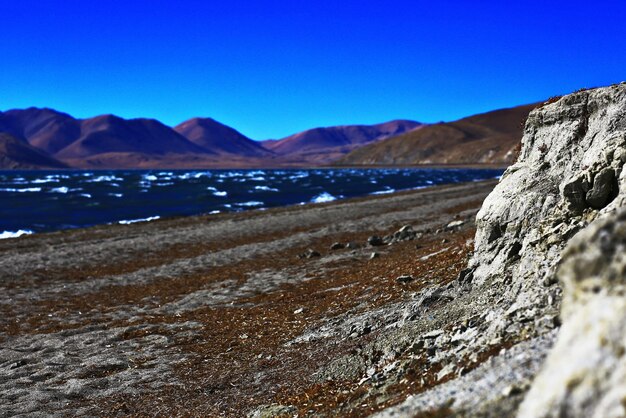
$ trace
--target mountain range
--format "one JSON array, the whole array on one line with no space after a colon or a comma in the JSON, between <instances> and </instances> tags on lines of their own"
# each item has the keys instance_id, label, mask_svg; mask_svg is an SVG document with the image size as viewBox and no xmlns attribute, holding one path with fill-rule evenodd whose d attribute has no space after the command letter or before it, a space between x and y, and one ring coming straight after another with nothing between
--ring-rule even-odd
<instances>
[{"instance_id":1,"label":"mountain range","mask_svg":"<svg viewBox=\"0 0 626 418\"><path fill-rule=\"evenodd\" d=\"M511 150L518 144L521 137L521 122L534 105L527 105L469 117L456 122L427 125L408 120L397 120L374 125L347 125L311 129L277 140L255 141L232 128L210 118L192 118L174 127L170 127L154 119L143 118L126 119L113 115L102 115L86 119L77 119L65 113L46 108L14 109L0 113L0 168L201 168L309 166L334 164L365 165L480 163L505 163L510 160Z\"/></svg>"}]
</instances>

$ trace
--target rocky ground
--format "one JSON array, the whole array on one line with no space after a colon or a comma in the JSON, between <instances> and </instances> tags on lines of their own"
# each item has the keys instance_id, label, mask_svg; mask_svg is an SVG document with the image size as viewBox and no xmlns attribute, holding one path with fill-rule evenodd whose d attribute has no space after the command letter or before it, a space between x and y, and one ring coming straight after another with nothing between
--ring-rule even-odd
<instances>
[{"instance_id":1,"label":"rocky ground","mask_svg":"<svg viewBox=\"0 0 626 418\"><path fill-rule=\"evenodd\" d=\"M288 413L360 416L400 402L411 395L477 367L485 359L511 345L511 341L497 340L485 351L472 351L471 343L478 326L485 318L473 317L473 306L456 299L457 280L472 248L476 212L495 181L450 186L335 203L205 217L175 219L129 226L107 226L0 241L1 318L0 395L3 416L70 414L109 415L225 415ZM453 366L437 353L446 344L452 344L465 356ZM454 343L441 338L444 328L457 331Z\"/></svg>"}]
</instances>

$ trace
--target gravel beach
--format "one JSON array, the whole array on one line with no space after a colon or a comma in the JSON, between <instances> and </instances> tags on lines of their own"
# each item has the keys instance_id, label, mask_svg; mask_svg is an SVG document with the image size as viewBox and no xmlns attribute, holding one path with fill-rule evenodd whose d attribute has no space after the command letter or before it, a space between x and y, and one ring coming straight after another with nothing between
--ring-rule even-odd
<instances>
[{"instance_id":1,"label":"gravel beach","mask_svg":"<svg viewBox=\"0 0 626 418\"><path fill-rule=\"evenodd\" d=\"M360 416L374 413L445 381L444 365L427 362L428 348L414 347L415 335L462 321L467 309L433 293L455 281L465 266L473 245L474 218L483 200L496 184L496 180L453 185L328 203L231 214L170 219L131 225L113 225L0 240L0 416L117 415L277 416L283 414ZM480 353L466 372L503 347L494 347L492 353ZM411 311L416 303L429 308L417 318Z\"/></svg>"}]
</instances>

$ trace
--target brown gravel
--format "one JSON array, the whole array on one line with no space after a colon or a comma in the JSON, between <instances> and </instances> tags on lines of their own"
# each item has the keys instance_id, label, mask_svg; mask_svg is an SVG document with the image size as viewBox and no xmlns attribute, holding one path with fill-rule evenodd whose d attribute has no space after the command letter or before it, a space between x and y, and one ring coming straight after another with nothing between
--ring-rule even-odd
<instances>
[{"instance_id":1,"label":"brown gravel","mask_svg":"<svg viewBox=\"0 0 626 418\"><path fill-rule=\"evenodd\" d=\"M452 282L465 265L473 236L472 218L494 182L443 187L329 204L212 217L182 218L123 228L116 226L30 237L0 244L0 258L14 261L0 280L5 295L0 304L0 340L5 347L19 348L53 336L79 335L95 328L109 333L120 329L116 342L149 344L143 349L123 353L112 346L110 355L126 359L121 365L104 368L75 366L57 373L55 385L73 380L103 382L107 389L69 395L60 392L61 402L38 406L49 412L148 416L243 416L260 405L276 404L291 405L302 416L317 414L328 416L363 416L436 384L436 369L417 357L402 379L384 399L370 393L370 383L360 384L352 378L318 382L312 376L332 359L358 351L387 331L381 327L352 339L345 335L307 342L292 343L300 336L334 320L341 321L405 301L418 291ZM140 379L124 381L129 389L116 390L114 381L129 370L150 373L154 364L169 354L182 360L167 365L168 375L150 385ZM423 234L419 239L378 247L366 247L367 236L391 234L407 223ZM457 216L468 221L461 230L436 233ZM329 250L334 242L357 242L362 248ZM321 257L299 258L309 248L319 251ZM395 280L400 275L410 275L416 279L403 285ZM150 274L152 268L168 268L167 275ZM16 396L2 395L0 402L18 402ZM278 277L275 283L266 282L261 273ZM39 404L23 393L28 408ZM71 247L90 249L84 254L70 251ZM71 346L78 357L85 356L79 346ZM181 331L189 323L196 324L193 332ZM158 337L168 343L149 346ZM28 412L25 406L16 406L14 412ZM210 265L203 265L204 257L213 257ZM374 250L381 256L369 259ZM194 296L193 304L184 298ZM438 410L431 416L442 416Z\"/></svg>"}]
</instances>

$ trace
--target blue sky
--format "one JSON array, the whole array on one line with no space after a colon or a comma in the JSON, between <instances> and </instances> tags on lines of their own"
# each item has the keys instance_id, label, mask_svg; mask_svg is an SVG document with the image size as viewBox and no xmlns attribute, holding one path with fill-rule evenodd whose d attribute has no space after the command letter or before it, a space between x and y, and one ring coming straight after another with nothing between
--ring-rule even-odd
<instances>
[{"instance_id":1,"label":"blue sky","mask_svg":"<svg viewBox=\"0 0 626 418\"><path fill-rule=\"evenodd\" d=\"M427 122L445 121L497 108L537 101L585 87L605 85L626 80L626 1L538 1L520 2L486 1L236 1L190 1L0 0L2 31L0 38L0 110L32 106L51 107L82 118L110 112L124 117L152 117L172 126L194 116L210 116L256 139L278 138L315 126L381 122L399 117Z\"/></svg>"}]
</instances>

